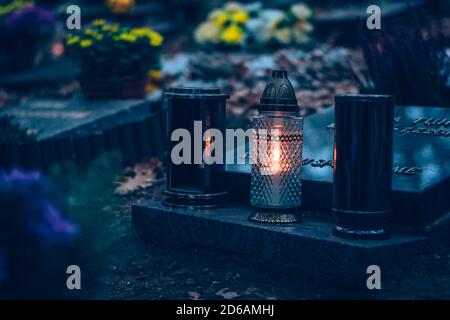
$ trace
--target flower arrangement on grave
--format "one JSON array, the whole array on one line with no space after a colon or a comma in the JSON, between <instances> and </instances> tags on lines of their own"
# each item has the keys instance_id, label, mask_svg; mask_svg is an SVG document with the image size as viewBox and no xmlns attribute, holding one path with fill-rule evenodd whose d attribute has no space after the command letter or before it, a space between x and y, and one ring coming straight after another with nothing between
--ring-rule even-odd
<instances>
[{"instance_id":1,"label":"flower arrangement on grave","mask_svg":"<svg viewBox=\"0 0 450 320\"><path fill-rule=\"evenodd\" d=\"M135 1L133 0L106 0L106 5L111 11L112 12L116 14L125 14L130 12L135 6Z\"/></svg>"},{"instance_id":2,"label":"flower arrangement on grave","mask_svg":"<svg viewBox=\"0 0 450 320\"><path fill-rule=\"evenodd\" d=\"M204 47L211 47L220 49L224 47L239 48L245 47L252 50L271 47L302 46L310 41L310 34L313 30L313 26L310 21L313 15L313 11L305 4L301 3L293 5L286 11L275 9L264 8L260 5L251 4L246 6L233 2L225 5L223 8L214 10L209 13L207 20L199 25L195 31L194 36L196 43Z\"/></svg>"},{"instance_id":3,"label":"flower arrangement on grave","mask_svg":"<svg viewBox=\"0 0 450 320\"><path fill-rule=\"evenodd\" d=\"M291 6L291 8L268 23L267 28L263 31L265 32L264 37L265 42L269 45L282 46L302 45L310 41L309 34L313 31L313 27L309 20L312 16L312 11L306 4L297 4Z\"/></svg>"},{"instance_id":4,"label":"flower arrangement on grave","mask_svg":"<svg viewBox=\"0 0 450 320\"><path fill-rule=\"evenodd\" d=\"M55 270L65 270L73 258L73 253L71 245L76 239L79 230L78 226L68 219L54 200L50 198L51 184L41 173L36 171L28 172L14 169L9 172L5 172L0 169L0 207L2 208L0 216L0 298L23 298L23 294L33 296L34 294L46 297L60 294L58 282L65 281L65 275Z\"/></svg>"},{"instance_id":5,"label":"flower arrangement on grave","mask_svg":"<svg viewBox=\"0 0 450 320\"><path fill-rule=\"evenodd\" d=\"M200 45L208 47L224 47L235 48L244 45L247 35L247 30L246 25L249 19L249 15L248 13L241 4L234 2L228 2L223 8L214 10L209 14L207 20L199 25L195 31L194 37L196 42Z\"/></svg>"},{"instance_id":6,"label":"flower arrangement on grave","mask_svg":"<svg viewBox=\"0 0 450 320\"><path fill-rule=\"evenodd\" d=\"M35 5L29 1L13 1L8 4L0 7L0 21L3 30L1 30L2 36L7 38L6 44L13 60L13 65L18 69L26 69L34 66L44 60L48 54L50 54L51 41L56 30L56 20L54 14L50 11L42 7Z\"/></svg>"},{"instance_id":7,"label":"flower arrangement on grave","mask_svg":"<svg viewBox=\"0 0 450 320\"><path fill-rule=\"evenodd\" d=\"M81 68L80 82L84 93L87 98L110 98L114 96L126 98L136 98L145 96L145 89L149 70L158 70L160 66L160 56L163 38L160 34L149 28L128 28L122 27L118 24L110 24L103 20L94 20L90 26L84 28L78 33L73 33L67 38L66 45L68 54L74 58Z\"/></svg>"}]
</instances>

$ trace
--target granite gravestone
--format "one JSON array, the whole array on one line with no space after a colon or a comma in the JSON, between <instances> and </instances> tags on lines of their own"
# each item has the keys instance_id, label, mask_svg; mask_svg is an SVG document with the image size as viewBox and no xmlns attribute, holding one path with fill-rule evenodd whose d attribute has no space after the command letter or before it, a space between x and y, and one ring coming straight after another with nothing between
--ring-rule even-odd
<instances>
[{"instance_id":1,"label":"granite gravestone","mask_svg":"<svg viewBox=\"0 0 450 320\"><path fill-rule=\"evenodd\" d=\"M340 239L332 235L333 220L329 212L332 200L333 133L334 107L323 112L307 117L304 124L304 164L302 192L303 207L307 212L302 222L282 225L270 225L252 222L247 219L253 211L249 206L250 165L228 165L222 177L226 188L230 193L230 200L225 207L208 210L195 210L183 208L166 208L158 201L149 201L132 206L132 218L145 240L175 246L197 245L223 249L272 261L276 261L293 265L312 274L337 276L339 280L358 281L367 276L366 269L368 265L375 264L386 270L398 262L418 255L439 245L448 238L448 226L445 222L450 203L447 198L450 194L450 109L413 107L396 107L394 125L394 143L393 194L395 222L408 226L423 227L437 219L439 228L432 227L427 236L401 232L404 228L393 227L392 238L385 240Z\"/></svg>"},{"instance_id":2,"label":"granite gravestone","mask_svg":"<svg viewBox=\"0 0 450 320\"><path fill-rule=\"evenodd\" d=\"M42 169L47 170L53 163L74 160L80 164L86 164L105 150L121 150L126 164L132 164L143 157L160 155L164 153L165 147L165 133L166 111L160 102L160 92L156 92L148 96L146 100L108 100L86 101L79 96L69 99L34 99L26 103L5 109L0 112L0 117L5 115L12 116L13 120L36 137L36 142L22 144L12 143L5 145L0 145L0 166L8 169L16 166L28 169Z\"/></svg>"},{"instance_id":3,"label":"granite gravestone","mask_svg":"<svg viewBox=\"0 0 450 320\"><path fill-rule=\"evenodd\" d=\"M450 193L450 109L440 108L405 106L396 106L394 118L393 195L393 223L418 228L422 228L450 210L450 201L446 200ZM324 111L306 118L304 128L303 172L302 206L305 210L326 211L331 210L332 195L333 171L334 108L330 107ZM241 202L248 203L249 193L250 165L227 165L224 180L233 197Z\"/></svg>"},{"instance_id":4,"label":"granite gravestone","mask_svg":"<svg viewBox=\"0 0 450 320\"><path fill-rule=\"evenodd\" d=\"M152 107L156 107L156 103L159 99L161 93L158 93L146 100L109 100L87 101L80 96L76 96L71 99L34 99L22 104L5 109L0 112L0 117L4 115L13 116L16 121L24 128L35 134L38 141L70 135L83 135L84 132L105 130L112 127L144 118L149 116L153 110Z\"/></svg>"},{"instance_id":5,"label":"granite gravestone","mask_svg":"<svg viewBox=\"0 0 450 320\"><path fill-rule=\"evenodd\" d=\"M65 84L75 80L79 73L79 69L76 65L72 63L70 59L64 58L59 58L59 59L31 69L32 70L26 70L19 72L14 72L0 75L0 86L5 88L18 90L35 89L38 87L53 86Z\"/></svg>"}]
</instances>

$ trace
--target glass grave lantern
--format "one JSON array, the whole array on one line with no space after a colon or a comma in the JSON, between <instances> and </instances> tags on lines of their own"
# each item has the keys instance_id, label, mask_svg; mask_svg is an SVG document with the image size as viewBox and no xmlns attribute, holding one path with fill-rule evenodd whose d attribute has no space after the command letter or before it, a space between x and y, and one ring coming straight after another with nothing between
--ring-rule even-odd
<instances>
[{"instance_id":1,"label":"glass grave lantern","mask_svg":"<svg viewBox=\"0 0 450 320\"><path fill-rule=\"evenodd\" d=\"M299 208L301 204L301 181L303 134L303 118L298 115L299 108L293 87L287 77L287 71L273 71L271 79L264 90L258 110L259 114L252 119L254 129L251 149L251 159L252 163L251 178L250 203L254 210L253 214L248 218L252 221L266 223L292 223L300 220Z\"/></svg>"},{"instance_id":2,"label":"glass grave lantern","mask_svg":"<svg viewBox=\"0 0 450 320\"><path fill-rule=\"evenodd\" d=\"M225 169L223 162L209 164L204 161L213 153L221 151L223 156L225 148L225 141L222 142L223 149L219 150L213 146L214 135L208 136L209 129L220 131L221 135L225 138L226 104L226 100L229 96L220 92L218 88L198 88L177 87L166 90L164 97L168 112L168 150L167 189L164 193L166 197L162 203L168 206L200 208L208 208L220 206L223 202L227 192L221 187L220 179L218 174ZM182 157L184 162L179 163L174 157ZM180 142L185 143L185 148L180 150ZM175 131L179 132L172 140ZM183 136L182 142L180 136Z\"/></svg>"}]
</instances>

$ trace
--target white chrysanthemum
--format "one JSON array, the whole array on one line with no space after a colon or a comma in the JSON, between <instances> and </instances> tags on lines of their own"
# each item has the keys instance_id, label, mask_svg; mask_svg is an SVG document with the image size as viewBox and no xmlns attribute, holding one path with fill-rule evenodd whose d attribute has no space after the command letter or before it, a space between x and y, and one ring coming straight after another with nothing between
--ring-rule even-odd
<instances>
[{"instance_id":1,"label":"white chrysanthemum","mask_svg":"<svg viewBox=\"0 0 450 320\"><path fill-rule=\"evenodd\" d=\"M244 10L242 6L239 3L235 2L229 2L225 5L224 9L229 12L233 12L242 11Z\"/></svg>"},{"instance_id":2,"label":"white chrysanthemum","mask_svg":"<svg viewBox=\"0 0 450 320\"><path fill-rule=\"evenodd\" d=\"M289 29L290 28L283 28L275 31L274 36L275 39L279 42L283 44L289 44L291 41L291 33Z\"/></svg>"},{"instance_id":3,"label":"white chrysanthemum","mask_svg":"<svg viewBox=\"0 0 450 320\"><path fill-rule=\"evenodd\" d=\"M224 11L219 9L214 9L216 10L212 10L208 15L208 19L210 20L214 20L220 16L224 14Z\"/></svg>"},{"instance_id":4,"label":"white chrysanthemum","mask_svg":"<svg viewBox=\"0 0 450 320\"><path fill-rule=\"evenodd\" d=\"M218 27L212 22L208 21L199 25L197 29L195 31L194 37L196 42L202 44L210 42L217 42L219 38L220 34L220 31Z\"/></svg>"},{"instance_id":5,"label":"white chrysanthemum","mask_svg":"<svg viewBox=\"0 0 450 320\"><path fill-rule=\"evenodd\" d=\"M291 11L294 16L298 19L307 19L311 17L312 16L312 12L310 8L307 5L303 4L296 4L291 7Z\"/></svg>"}]
</instances>

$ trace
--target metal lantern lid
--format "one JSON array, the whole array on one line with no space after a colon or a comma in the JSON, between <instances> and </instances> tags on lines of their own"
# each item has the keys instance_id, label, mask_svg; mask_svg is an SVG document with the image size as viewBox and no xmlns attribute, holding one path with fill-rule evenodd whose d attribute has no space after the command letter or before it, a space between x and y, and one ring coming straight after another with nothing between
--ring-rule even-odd
<instances>
[{"instance_id":1,"label":"metal lantern lid","mask_svg":"<svg viewBox=\"0 0 450 320\"><path fill-rule=\"evenodd\" d=\"M287 112L298 113L298 107L297 100L294 89L292 85L287 76L287 71L283 70L272 70L272 78L270 79L263 92L261 99L260 98L259 112L274 112L278 111Z\"/></svg>"},{"instance_id":2,"label":"metal lantern lid","mask_svg":"<svg viewBox=\"0 0 450 320\"><path fill-rule=\"evenodd\" d=\"M225 98L225 99L229 98L229 95L221 93L220 89L213 87L205 87L201 88L195 87L174 87L167 89L164 93L164 97L169 98L192 99L220 99Z\"/></svg>"}]
</instances>

